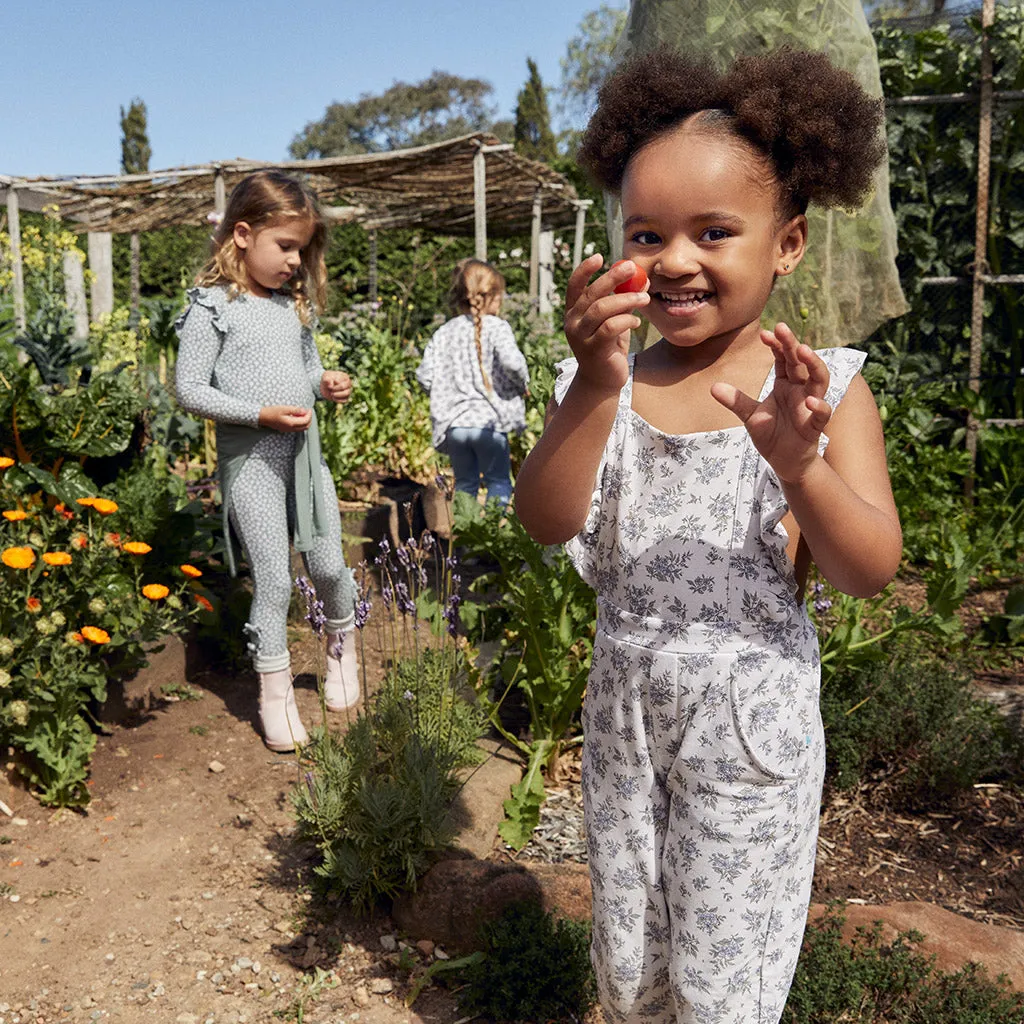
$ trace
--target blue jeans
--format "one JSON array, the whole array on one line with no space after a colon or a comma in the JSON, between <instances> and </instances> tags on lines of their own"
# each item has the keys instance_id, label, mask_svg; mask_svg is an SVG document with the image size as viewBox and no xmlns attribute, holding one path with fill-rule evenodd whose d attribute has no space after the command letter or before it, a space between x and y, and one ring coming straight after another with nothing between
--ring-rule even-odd
<instances>
[{"instance_id":1,"label":"blue jeans","mask_svg":"<svg viewBox=\"0 0 1024 1024\"><path fill-rule=\"evenodd\" d=\"M486 428L472 428L452 427L446 432L447 446L455 478L456 490L477 497L481 477L489 499L496 499L504 505L508 503L512 493L509 448L507 434Z\"/></svg>"}]
</instances>

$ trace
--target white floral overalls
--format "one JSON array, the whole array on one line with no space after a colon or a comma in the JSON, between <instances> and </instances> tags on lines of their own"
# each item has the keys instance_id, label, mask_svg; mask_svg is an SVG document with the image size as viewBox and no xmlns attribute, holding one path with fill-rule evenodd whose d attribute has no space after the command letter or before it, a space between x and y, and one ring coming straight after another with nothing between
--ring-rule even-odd
<instances>
[{"instance_id":1,"label":"white floral overalls","mask_svg":"<svg viewBox=\"0 0 1024 1024\"><path fill-rule=\"evenodd\" d=\"M819 660L816 633L800 600L781 521L788 508L777 478L755 449L744 426L688 435L664 435L631 410L632 358L584 529L565 547L582 576L597 591L598 627L584 708L583 793L593 894L593 956L604 1012L610 1021L694 1024L776 1024L782 1013L800 949L812 881L824 763L824 738L818 706ZM835 408L863 361L863 354L846 348L819 351L831 373L827 399ZM561 402L577 367L573 359L560 364L555 397ZM773 372L763 386L762 397L773 387Z\"/></svg>"}]
</instances>

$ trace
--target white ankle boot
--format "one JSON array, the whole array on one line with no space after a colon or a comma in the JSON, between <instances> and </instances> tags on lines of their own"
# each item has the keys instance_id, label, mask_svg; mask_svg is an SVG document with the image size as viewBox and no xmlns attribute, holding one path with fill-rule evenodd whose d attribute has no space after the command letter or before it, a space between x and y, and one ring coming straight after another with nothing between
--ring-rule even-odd
<instances>
[{"instance_id":1,"label":"white ankle boot","mask_svg":"<svg viewBox=\"0 0 1024 1024\"><path fill-rule=\"evenodd\" d=\"M359 673L354 630L341 633L328 634L326 639L327 649L325 687L325 699L327 708L332 711L342 711L354 705L360 697ZM341 646L340 657L334 656L339 642Z\"/></svg>"},{"instance_id":2,"label":"white ankle boot","mask_svg":"<svg viewBox=\"0 0 1024 1024\"><path fill-rule=\"evenodd\" d=\"M284 670L260 674L260 717L266 746L276 752L288 752L308 742L308 736L299 716L295 700L290 671Z\"/></svg>"}]
</instances>

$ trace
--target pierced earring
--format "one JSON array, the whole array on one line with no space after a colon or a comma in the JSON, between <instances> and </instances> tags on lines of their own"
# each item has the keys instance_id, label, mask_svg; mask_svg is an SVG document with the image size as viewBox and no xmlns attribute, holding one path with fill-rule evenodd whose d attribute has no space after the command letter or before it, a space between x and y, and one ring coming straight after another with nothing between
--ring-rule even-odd
<instances>
[{"instance_id":1,"label":"pierced earring","mask_svg":"<svg viewBox=\"0 0 1024 1024\"><path fill-rule=\"evenodd\" d=\"M786 263L785 265L784 263L784 270L788 272L790 268L790 264Z\"/></svg>"}]
</instances>

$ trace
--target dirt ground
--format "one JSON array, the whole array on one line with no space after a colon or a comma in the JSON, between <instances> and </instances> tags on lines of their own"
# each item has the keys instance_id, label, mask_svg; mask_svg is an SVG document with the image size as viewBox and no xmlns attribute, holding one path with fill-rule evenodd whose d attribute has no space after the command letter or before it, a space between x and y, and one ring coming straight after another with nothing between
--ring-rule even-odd
<instances>
[{"instance_id":1,"label":"dirt ground","mask_svg":"<svg viewBox=\"0 0 1024 1024\"><path fill-rule=\"evenodd\" d=\"M428 990L407 1010L395 928L385 916L362 920L344 912L325 920L315 919L308 887L312 863L292 841L294 822L288 797L300 771L295 757L267 752L257 733L255 675L194 675L190 687L197 699L156 699L145 710L109 727L96 748L90 785L93 799L84 813L43 809L23 790L0 781L0 796L15 816L0 815L0 1024L86 1021L245 1024L274 1020L369 1024L450 1024L459 1017L450 994ZM155 660L153 677L163 678L171 695L184 694L181 649L170 648ZM305 673L297 681L297 698L306 723L319 720L314 676ZM404 955L425 966L436 955L413 948Z\"/></svg>"},{"instance_id":2,"label":"dirt ground","mask_svg":"<svg viewBox=\"0 0 1024 1024\"><path fill-rule=\"evenodd\" d=\"M430 986L406 1008L410 964L421 970L445 951L401 946L401 937L388 917L357 918L342 909L318 916L308 888L313 860L294 843L289 793L301 773L295 757L267 752L256 730L255 676L192 673L186 688L182 649L171 647L154 661L145 693L129 687L127 698L144 706L110 725L97 744L91 780L92 801L85 813L47 810L0 774L0 797L14 815L0 814L0 1024L157 1021L169 1024L246 1024L283 1019L308 1024L458 1024L460 1016L453 994ZM917 815L887 812L883 794L867 787L857 793L832 796L824 810L814 898L874 903L918 898L993 924L1024 930L1024 853L1021 842L1022 800L997 787L979 787L948 812ZM309 639L297 643L298 699L306 723L319 720ZM1017 667L998 672L988 684L1024 699L1024 676ZM366 660L379 675L381 658L371 650Z\"/></svg>"}]
</instances>

